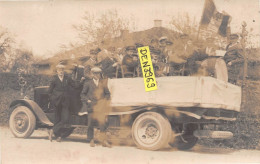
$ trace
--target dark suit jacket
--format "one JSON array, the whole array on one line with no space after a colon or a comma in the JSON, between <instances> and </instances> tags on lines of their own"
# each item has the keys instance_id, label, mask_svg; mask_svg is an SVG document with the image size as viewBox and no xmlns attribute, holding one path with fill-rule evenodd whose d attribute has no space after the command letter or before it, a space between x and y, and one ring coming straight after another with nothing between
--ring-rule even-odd
<instances>
[{"instance_id":1,"label":"dark suit jacket","mask_svg":"<svg viewBox=\"0 0 260 164\"><path fill-rule=\"evenodd\" d=\"M113 77L115 72L116 72L116 67L111 66L116 62L118 62L114 59L112 59L108 57L105 58L105 59L100 62L101 67L103 71L104 75L110 78L111 78Z\"/></svg>"},{"instance_id":2,"label":"dark suit jacket","mask_svg":"<svg viewBox=\"0 0 260 164\"><path fill-rule=\"evenodd\" d=\"M99 100L106 99L108 100L110 97L110 92L107 86L107 79L100 79L98 85L99 86L96 86L93 80L93 79L90 80L84 83L83 90L81 95L82 101L86 103L88 108L87 111L89 112L93 112L93 106L97 104ZM88 100L92 101L90 102L92 103L87 103Z\"/></svg>"},{"instance_id":3,"label":"dark suit jacket","mask_svg":"<svg viewBox=\"0 0 260 164\"><path fill-rule=\"evenodd\" d=\"M228 64L230 62L234 63L232 64L237 63L242 63L244 60L244 58L242 54L242 49L240 45L238 44L240 43L236 43L234 44L229 44L226 49L227 51L224 57L225 62Z\"/></svg>"},{"instance_id":4,"label":"dark suit jacket","mask_svg":"<svg viewBox=\"0 0 260 164\"><path fill-rule=\"evenodd\" d=\"M138 66L139 62L138 60L136 61L134 60L132 56L128 55L125 55L123 58L122 64L126 66L126 71L124 72L134 72L134 68Z\"/></svg>"},{"instance_id":5,"label":"dark suit jacket","mask_svg":"<svg viewBox=\"0 0 260 164\"><path fill-rule=\"evenodd\" d=\"M60 81L60 80L57 74L52 78L49 89L48 91L51 103L55 106L57 106L63 101L69 105L69 94L70 96L69 90L70 92L69 88L71 87L76 88L80 88L78 87L82 86L82 83L77 83L72 80L69 76L65 74L63 80L64 81Z\"/></svg>"}]
</instances>

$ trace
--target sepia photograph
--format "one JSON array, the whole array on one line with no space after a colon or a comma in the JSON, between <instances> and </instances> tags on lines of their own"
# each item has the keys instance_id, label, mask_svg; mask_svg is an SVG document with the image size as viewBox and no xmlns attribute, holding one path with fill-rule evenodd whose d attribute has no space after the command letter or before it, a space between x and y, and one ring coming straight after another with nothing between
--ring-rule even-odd
<instances>
[{"instance_id":1,"label":"sepia photograph","mask_svg":"<svg viewBox=\"0 0 260 164\"><path fill-rule=\"evenodd\" d=\"M260 0L0 0L0 164L7 164L117 164L173 164L235 164L260 163Z\"/></svg>"}]
</instances>

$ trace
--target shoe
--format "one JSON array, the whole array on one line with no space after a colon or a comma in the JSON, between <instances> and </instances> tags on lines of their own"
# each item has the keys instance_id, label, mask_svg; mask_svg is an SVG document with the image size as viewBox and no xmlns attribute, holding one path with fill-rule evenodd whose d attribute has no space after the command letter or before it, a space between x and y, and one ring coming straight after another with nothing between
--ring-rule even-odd
<instances>
[{"instance_id":1,"label":"shoe","mask_svg":"<svg viewBox=\"0 0 260 164\"><path fill-rule=\"evenodd\" d=\"M53 137L52 139L53 134L53 130L51 129L49 130L48 131L48 138L50 141L51 143L52 141Z\"/></svg>"},{"instance_id":2,"label":"shoe","mask_svg":"<svg viewBox=\"0 0 260 164\"><path fill-rule=\"evenodd\" d=\"M107 143L109 142L105 140L105 141L102 142L102 146L105 147L111 148L112 147L111 144Z\"/></svg>"},{"instance_id":3,"label":"shoe","mask_svg":"<svg viewBox=\"0 0 260 164\"><path fill-rule=\"evenodd\" d=\"M58 142L61 142L61 137L59 137L55 140Z\"/></svg>"},{"instance_id":4,"label":"shoe","mask_svg":"<svg viewBox=\"0 0 260 164\"><path fill-rule=\"evenodd\" d=\"M93 139L90 141L90 146L93 147L95 147L95 143Z\"/></svg>"},{"instance_id":5,"label":"shoe","mask_svg":"<svg viewBox=\"0 0 260 164\"><path fill-rule=\"evenodd\" d=\"M86 141L88 143L90 143L92 139L87 138Z\"/></svg>"}]
</instances>

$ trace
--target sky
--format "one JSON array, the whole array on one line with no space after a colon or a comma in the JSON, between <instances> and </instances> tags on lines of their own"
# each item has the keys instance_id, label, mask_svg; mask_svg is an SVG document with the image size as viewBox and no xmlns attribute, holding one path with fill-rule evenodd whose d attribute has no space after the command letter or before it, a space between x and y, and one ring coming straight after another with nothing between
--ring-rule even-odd
<instances>
[{"instance_id":1,"label":"sky","mask_svg":"<svg viewBox=\"0 0 260 164\"><path fill-rule=\"evenodd\" d=\"M188 13L191 17L195 17L199 23L201 17L204 3L204 0L134 0L130 1L124 0L74 0L56 0L46 1L42 0L34 1L0 1L0 26L7 28L11 33L15 34L18 43L31 50L36 56L49 57L61 49L61 45L79 41L78 35L76 31L72 26L76 24L80 24L85 11L96 14L100 14L112 9L116 9L121 17L133 20L136 24L136 30L140 31L153 27L153 19L159 19L163 20L163 26L167 28L172 17L182 13ZM259 6L260 0L214 0L218 11L225 11L232 16L231 28L232 32L237 32L241 31L241 22L246 21L248 25L248 29L254 29L253 34L260 34L260 17Z\"/></svg>"}]
</instances>

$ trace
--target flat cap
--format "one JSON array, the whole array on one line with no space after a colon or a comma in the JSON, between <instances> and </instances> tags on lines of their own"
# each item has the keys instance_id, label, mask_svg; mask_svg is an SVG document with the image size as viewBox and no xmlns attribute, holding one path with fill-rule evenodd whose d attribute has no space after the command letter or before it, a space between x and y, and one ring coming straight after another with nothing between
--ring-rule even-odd
<instances>
[{"instance_id":1,"label":"flat cap","mask_svg":"<svg viewBox=\"0 0 260 164\"><path fill-rule=\"evenodd\" d=\"M101 68L97 67L93 67L91 70L91 72L96 73L101 73L102 72Z\"/></svg>"},{"instance_id":2,"label":"flat cap","mask_svg":"<svg viewBox=\"0 0 260 164\"><path fill-rule=\"evenodd\" d=\"M101 53L101 49L98 47L99 48L91 49L90 50L90 54L97 55L100 51Z\"/></svg>"},{"instance_id":3,"label":"flat cap","mask_svg":"<svg viewBox=\"0 0 260 164\"><path fill-rule=\"evenodd\" d=\"M66 67L60 63L57 65L56 64L56 68L59 69L64 69Z\"/></svg>"},{"instance_id":4,"label":"flat cap","mask_svg":"<svg viewBox=\"0 0 260 164\"><path fill-rule=\"evenodd\" d=\"M165 36L164 36L160 38L159 37L159 42L169 39Z\"/></svg>"},{"instance_id":5,"label":"flat cap","mask_svg":"<svg viewBox=\"0 0 260 164\"><path fill-rule=\"evenodd\" d=\"M143 47L144 45L140 43L135 43L136 48Z\"/></svg>"},{"instance_id":6,"label":"flat cap","mask_svg":"<svg viewBox=\"0 0 260 164\"><path fill-rule=\"evenodd\" d=\"M126 52L127 51L131 50L136 51L136 47L134 46L127 46L126 48Z\"/></svg>"},{"instance_id":7,"label":"flat cap","mask_svg":"<svg viewBox=\"0 0 260 164\"><path fill-rule=\"evenodd\" d=\"M231 34L230 37L231 40L238 39L239 37L239 35L237 34Z\"/></svg>"}]
</instances>

